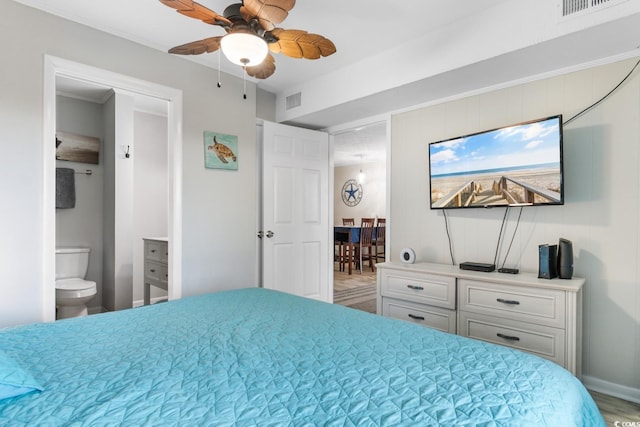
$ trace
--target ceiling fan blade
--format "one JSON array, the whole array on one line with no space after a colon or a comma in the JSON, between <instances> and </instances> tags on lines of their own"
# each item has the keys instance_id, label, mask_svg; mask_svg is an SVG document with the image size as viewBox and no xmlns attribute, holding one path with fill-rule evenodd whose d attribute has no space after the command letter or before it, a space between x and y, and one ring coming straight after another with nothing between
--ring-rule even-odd
<instances>
[{"instance_id":1,"label":"ceiling fan blade","mask_svg":"<svg viewBox=\"0 0 640 427\"><path fill-rule=\"evenodd\" d=\"M316 34L312 34L302 30L287 30L280 28L276 28L270 33L279 40L268 45L270 50L275 53L281 53L287 56L294 58L317 59L331 55L336 52L336 48L333 42L323 36Z\"/></svg>"},{"instance_id":2,"label":"ceiling fan blade","mask_svg":"<svg viewBox=\"0 0 640 427\"><path fill-rule=\"evenodd\" d=\"M169 53L175 54L186 55L198 55L203 53L207 53L214 52L220 48L220 41L223 36L218 36L192 42L175 47L169 50Z\"/></svg>"},{"instance_id":3,"label":"ceiling fan blade","mask_svg":"<svg viewBox=\"0 0 640 427\"><path fill-rule=\"evenodd\" d=\"M263 62L259 65L246 67L246 72L249 76L260 79L265 79L271 76L275 71L275 61L274 57L270 54L268 54Z\"/></svg>"},{"instance_id":4,"label":"ceiling fan blade","mask_svg":"<svg viewBox=\"0 0 640 427\"><path fill-rule=\"evenodd\" d=\"M295 6L295 0L244 0L243 5L240 10L244 19L248 22L255 18L258 19L263 29L269 31L275 28L275 25L280 23L286 19L290 10Z\"/></svg>"},{"instance_id":5,"label":"ceiling fan blade","mask_svg":"<svg viewBox=\"0 0 640 427\"><path fill-rule=\"evenodd\" d=\"M221 15L196 2L189 0L158 0L162 3L170 7L175 9L180 13L186 16L197 19L209 24L215 25L229 26L233 24L228 19Z\"/></svg>"}]
</instances>

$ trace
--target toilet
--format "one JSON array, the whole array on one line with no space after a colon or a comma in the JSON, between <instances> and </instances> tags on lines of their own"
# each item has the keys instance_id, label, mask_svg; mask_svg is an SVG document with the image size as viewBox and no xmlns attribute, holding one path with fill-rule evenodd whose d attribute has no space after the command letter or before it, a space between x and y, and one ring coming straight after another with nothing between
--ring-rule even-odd
<instances>
[{"instance_id":1,"label":"toilet","mask_svg":"<svg viewBox=\"0 0 640 427\"><path fill-rule=\"evenodd\" d=\"M55 261L55 279L57 318L62 319L76 317L86 316L88 312L86 303L96 295L97 291L95 282L84 280L87 274L90 248L67 247L65 248L56 248Z\"/></svg>"}]
</instances>

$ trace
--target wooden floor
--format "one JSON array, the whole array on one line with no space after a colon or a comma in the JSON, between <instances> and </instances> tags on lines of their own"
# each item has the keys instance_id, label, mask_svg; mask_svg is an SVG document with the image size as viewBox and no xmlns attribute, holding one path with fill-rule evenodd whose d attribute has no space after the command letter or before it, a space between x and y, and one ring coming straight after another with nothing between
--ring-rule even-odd
<instances>
[{"instance_id":1,"label":"wooden floor","mask_svg":"<svg viewBox=\"0 0 640 427\"><path fill-rule=\"evenodd\" d=\"M334 272L334 303L376 314L376 273L372 272L370 268L363 270L362 275L359 270L353 271L351 275L346 272L341 272L337 270L337 263Z\"/></svg>"},{"instance_id":2,"label":"wooden floor","mask_svg":"<svg viewBox=\"0 0 640 427\"><path fill-rule=\"evenodd\" d=\"M640 404L630 402L603 394L598 392L590 391L590 392L608 426L621 427L623 423L636 423L626 425L634 425L640 427ZM376 273L367 268L361 275L359 270L355 271L350 275L346 272L341 272L337 270L337 263L334 272L334 292L341 291L351 290L355 288L375 285L376 279ZM353 308L364 309L365 311L376 312L366 308L372 306L372 304L355 304L351 305L347 303L347 305Z\"/></svg>"},{"instance_id":3,"label":"wooden floor","mask_svg":"<svg viewBox=\"0 0 640 427\"><path fill-rule=\"evenodd\" d=\"M354 270L350 276L345 270L344 272L338 271L336 262L334 270L334 290L345 290L363 286L367 286L376 283L376 272L372 272L370 268L365 268L361 275L359 270Z\"/></svg>"},{"instance_id":4,"label":"wooden floor","mask_svg":"<svg viewBox=\"0 0 640 427\"><path fill-rule=\"evenodd\" d=\"M599 408L602 415L608 426L622 427L623 425L632 426L640 426L640 404L631 402L593 391L589 391Z\"/></svg>"}]
</instances>

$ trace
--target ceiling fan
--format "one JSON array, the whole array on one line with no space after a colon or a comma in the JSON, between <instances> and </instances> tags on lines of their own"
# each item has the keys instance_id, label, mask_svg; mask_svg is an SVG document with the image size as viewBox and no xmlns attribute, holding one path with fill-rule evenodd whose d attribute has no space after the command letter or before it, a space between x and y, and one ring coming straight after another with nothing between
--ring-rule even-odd
<instances>
[{"instance_id":1,"label":"ceiling fan","mask_svg":"<svg viewBox=\"0 0 640 427\"><path fill-rule=\"evenodd\" d=\"M228 6L221 15L194 1L188 0L158 0L164 4L191 18L198 19L208 24L222 27L227 34L188 43L170 49L168 53L184 55L197 55L221 50L230 61L242 66L248 75L260 79L266 79L275 72L275 59L268 51L280 53L293 58L315 59L331 55L337 51L333 42L321 35L309 33L303 30L289 30L277 27L286 17L295 4L295 0L247 0Z\"/></svg>"}]
</instances>

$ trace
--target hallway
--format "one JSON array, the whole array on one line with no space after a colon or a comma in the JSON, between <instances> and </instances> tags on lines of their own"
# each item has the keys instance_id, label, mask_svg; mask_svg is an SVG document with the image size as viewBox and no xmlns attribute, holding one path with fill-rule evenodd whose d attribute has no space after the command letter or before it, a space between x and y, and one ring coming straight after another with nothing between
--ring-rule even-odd
<instances>
[{"instance_id":1,"label":"hallway","mask_svg":"<svg viewBox=\"0 0 640 427\"><path fill-rule=\"evenodd\" d=\"M369 269L364 269L361 276L359 270L350 275L346 272L342 272L337 269L337 262L334 270L334 303L365 311L376 314L376 272L373 272Z\"/></svg>"}]
</instances>

